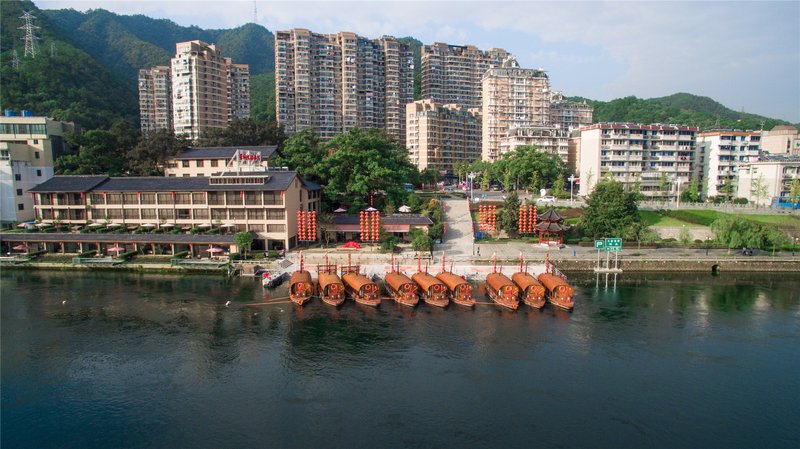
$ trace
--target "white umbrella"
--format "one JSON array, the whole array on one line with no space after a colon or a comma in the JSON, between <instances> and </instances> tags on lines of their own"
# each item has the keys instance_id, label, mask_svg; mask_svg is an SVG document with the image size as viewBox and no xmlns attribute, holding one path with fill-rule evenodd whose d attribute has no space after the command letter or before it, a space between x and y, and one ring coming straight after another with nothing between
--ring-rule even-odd
<instances>
[{"instance_id":1,"label":"white umbrella","mask_svg":"<svg viewBox=\"0 0 800 449\"><path fill-rule=\"evenodd\" d=\"M119 253L120 251L124 251L125 249L126 248L116 245L114 245L114 246L106 248L107 251L111 251Z\"/></svg>"},{"instance_id":2,"label":"white umbrella","mask_svg":"<svg viewBox=\"0 0 800 449\"><path fill-rule=\"evenodd\" d=\"M106 226L108 227L118 227L122 225L118 223L117 223L111 223Z\"/></svg>"},{"instance_id":3,"label":"white umbrella","mask_svg":"<svg viewBox=\"0 0 800 449\"><path fill-rule=\"evenodd\" d=\"M346 209L342 208L337 208L338 209L334 210L334 213L343 213L347 211Z\"/></svg>"},{"instance_id":4,"label":"white umbrella","mask_svg":"<svg viewBox=\"0 0 800 449\"><path fill-rule=\"evenodd\" d=\"M38 223L34 226L41 228L42 227L50 226L50 224L48 223Z\"/></svg>"},{"instance_id":5,"label":"white umbrella","mask_svg":"<svg viewBox=\"0 0 800 449\"><path fill-rule=\"evenodd\" d=\"M216 253L223 252L225 251L221 248L217 247L211 247L208 249L204 251L206 251L212 253Z\"/></svg>"},{"instance_id":6,"label":"white umbrella","mask_svg":"<svg viewBox=\"0 0 800 449\"><path fill-rule=\"evenodd\" d=\"M210 224L201 224L197 226L200 228L209 228L213 226Z\"/></svg>"},{"instance_id":7,"label":"white umbrella","mask_svg":"<svg viewBox=\"0 0 800 449\"><path fill-rule=\"evenodd\" d=\"M413 210L409 207L411 206L404 205L398 208L398 210L399 212L404 213L409 213Z\"/></svg>"},{"instance_id":8,"label":"white umbrella","mask_svg":"<svg viewBox=\"0 0 800 449\"><path fill-rule=\"evenodd\" d=\"M152 228L156 227L156 225L152 223L145 223L147 224L142 224L141 227L148 228Z\"/></svg>"},{"instance_id":9,"label":"white umbrella","mask_svg":"<svg viewBox=\"0 0 800 449\"><path fill-rule=\"evenodd\" d=\"M227 223L222 225L219 227L226 228L230 228L235 227L235 225L230 223Z\"/></svg>"},{"instance_id":10,"label":"white umbrella","mask_svg":"<svg viewBox=\"0 0 800 449\"><path fill-rule=\"evenodd\" d=\"M27 223L20 223L16 226L21 227L29 227L33 225L33 224L29 222Z\"/></svg>"},{"instance_id":11,"label":"white umbrella","mask_svg":"<svg viewBox=\"0 0 800 449\"><path fill-rule=\"evenodd\" d=\"M159 227L164 228L170 228L175 226L175 225L168 223L164 224L163 224Z\"/></svg>"},{"instance_id":12,"label":"white umbrella","mask_svg":"<svg viewBox=\"0 0 800 449\"><path fill-rule=\"evenodd\" d=\"M105 226L101 223L92 223L87 226L88 227L100 227Z\"/></svg>"},{"instance_id":13,"label":"white umbrella","mask_svg":"<svg viewBox=\"0 0 800 449\"><path fill-rule=\"evenodd\" d=\"M365 211L369 212L373 212L378 210L372 207L368 207L370 208L365 209Z\"/></svg>"}]
</instances>

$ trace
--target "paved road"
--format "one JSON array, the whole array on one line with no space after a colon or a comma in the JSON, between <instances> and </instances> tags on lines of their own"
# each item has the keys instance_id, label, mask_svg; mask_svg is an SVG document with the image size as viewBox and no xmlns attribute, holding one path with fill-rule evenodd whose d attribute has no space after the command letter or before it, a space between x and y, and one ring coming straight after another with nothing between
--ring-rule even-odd
<instances>
[{"instance_id":1,"label":"paved road","mask_svg":"<svg viewBox=\"0 0 800 449\"><path fill-rule=\"evenodd\" d=\"M469 205L467 200L457 199L448 199L444 201L445 209L445 213L446 231L443 243L436 246L436 251L445 251L448 257L454 256L472 256L473 244L473 232L472 223L469 211Z\"/></svg>"}]
</instances>

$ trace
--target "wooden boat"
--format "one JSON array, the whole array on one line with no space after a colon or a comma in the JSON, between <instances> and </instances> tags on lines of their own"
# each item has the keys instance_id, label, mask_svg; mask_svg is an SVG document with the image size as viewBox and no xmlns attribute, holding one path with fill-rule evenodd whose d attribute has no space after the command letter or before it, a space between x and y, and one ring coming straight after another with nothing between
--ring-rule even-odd
<instances>
[{"instance_id":1,"label":"wooden boat","mask_svg":"<svg viewBox=\"0 0 800 449\"><path fill-rule=\"evenodd\" d=\"M512 275L512 280L520 290L522 299L526 305L539 309L543 308L545 304L545 288L535 277L527 272L527 265L524 270L521 252L520 254L520 271Z\"/></svg>"},{"instance_id":2,"label":"wooden boat","mask_svg":"<svg viewBox=\"0 0 800 449\"><path fill-rule=\"evenodd\" d=\"M452 273L452 269L448 273L445 269L444 252L442 255L442 272L436 275L436 278L440 281L445 284L449 291L450 297L455 304L470 307L475 307L476 301L472 295L473 288L472 284L465 279Z\"/></svg>"},{"instance_id":3,"label":"wooden boat","mask_svg":"<svg viewBox=\"0 0 800 449\"><path fill-rule=\"evenodd\" d=\"M512 310L517 310L519 306L519 289L509 278L500 272L496 272L496 254L494 257L494 271L486 276L486 290L489 297L496 303Z\"/></svg>"},{"instance_id":4,"label":"wooden boat","mask_svg":"<svg viewBox=\"0 0 800 449\"><path fill-rule=\"evenodd\" d=\"M357 265L349 265L341 267L342 279L344 283L347 294L360 304L375 307L379 306L381 302L380 291L379 286L364 275L360 273L360 267Z\"/></svg>"},{"instance_id":5,"label":"wooden boat","mask_svg":"<svg viewBox=\"0 0 800 449\"><path fill-rule=\"evenodd\" d=\"M412 275L412 280L420 287L420 295L424 302L431 305L444 308L449 304L448 292L446 285L439 280L434 276L427 273L427 267L425 272L421 272L421 259L418 255L418 272Z\"/></svg>"},{"instance_id":6,"label":"wooden boat","mask_svg":"<svg viewBox=\"0 0 800 449\"><path fill-rule=\"evenodd\" d=\"M449 303L448 294L448 290L446 285L434 276L424 272L419 272L412 275L412 279L420 288L420 295L425 303L435 306L445 308Z\"/></svg>"},{"instance_id":7,"label":"wooden boat","mask_svg":"<svg viewBox=\"0 0 800 449\"><path fill-rule=\"evenodd\" d=\"M324 303L336 307L341 306L345 300L345 287L341 280L337 274L337 269L336 265L329 265L327 255L325 256L325 265L317 266L318 279L317 282L317 292Z\"/></svg>"},{"instance_id":8,"label":"wooden boat","mask_svg":"<svg viewBox=\"0 0 800 449\"><path fill-rule=\"evenodd\" d=\"M573 295L574 291L572 287L567 284L562 278L556 275L548 273L543 273L538 276L538 279L545 288L547 292L546 295L548 302L560 308L571 311L574 307Z\"/></svg>"},{"instance_id":9,"label":"wooden boat","mask_svg":"<svg viewBox=\"0 0 800 449\"><path fill-rule=\"evenodd\" d=\"M385 283L387 290L392 298L399 304L412 307L418 305L419 297L417 292L418 287L409 277L395 269L394 264L394 256L392 253L392 267L390 272L385 275Z\"/></svg>"},{"instance_id":10,"label":"wooden boat","mask_svg":"<svg viewBox=\"0 0 800 449\"><path fill-rule=\"evenodd\" d=\"M311 300L314 288L311 275L309 272L304 269L304 257L302 253L300 255L300 268L292 273L290 277L289 296L291 301L301 306Z\"/></svg>"}]
</instances>

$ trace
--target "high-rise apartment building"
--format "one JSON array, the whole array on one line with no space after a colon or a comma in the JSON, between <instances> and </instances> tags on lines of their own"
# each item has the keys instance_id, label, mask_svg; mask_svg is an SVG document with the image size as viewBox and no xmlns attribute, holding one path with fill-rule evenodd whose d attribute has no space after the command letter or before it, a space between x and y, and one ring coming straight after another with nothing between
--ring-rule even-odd
<instances>
[{"instance_id":1,"label":"high-rise apartment building","mask_svg":"<svg viewBox=\"0 0 800 449\"><path fill-rule=\"evenodd\" d=\"M228 82L228 95L230 103L230 112L229 121L246 119L250 117L250 76L248 64L234 64L230 62L230 59L226 58L228 62L228 74L227 78Z\"/></svg>"},{"instance_id":2,"label":"high-rise apartment building","mask_svg":"<svg viewBox=\"0 0 800 449\"><path fill-rule=\"evenodd\" d=\"M461 161L471 163L480 157L481 134L481 124L479 108L464 109L455 104L439 105L429 99L412 102L406 106L406 140L410 161L421 170L432 168L453 173L454 163Z\"/></svg>"},{"instance_id":3,"label":"high-rise apartment building","mask_svg":"<svg viewBox=\"0 0 800 449\"><path fill-rule=\"evenodd\" d=\"M591 193L595 185L606 177L622 183L628 188L638 187L642 194L648 197L673 198L679 191L687 189L691 181L699 176L697 141L698 127L671 125L650 125L619 123L600 123L581 128L579 137L580 195L586 196Z\"/></svg>"},{"instance_id":4,"label":"high-rise apartment building","mask_svg":"<svg viewBox=\"0 0 800 449\"><path fill-rule=\"evenodd\" d=\"M249 67L244 64L232 64L230 58L225 58L215 45L196 40L176 44L176 55L171 59L172 103L172 126L176 135L185 135L194 140L198 139L204 131L214 128L225 128L233 118L245 118L249 116Z\"/></svg>"},{"instance_id":5,"label":"high-rise apartment building","mask_svg":"<svg viewBox=\"0 0 800 449\"><path fill-rule=\"evenodd\" d=\"M723 195L732 198L736 196L738 188L738 169L741 164L748 162L755 162L759 159L761 134L757 131L723 130L711 130L699 134L697 140L698 148L703 158L702 172L705 184L705 193L708 197Z\"/></svg>"},{"instance_id":6,"label":"high-rise apartment building","mask_svg":"<svg viewBox=\"0 0 800 449\"><path fill-rule=\"evenodd\" d=\"M511 55L503 49L491 49L483 51L471 45L460 46L441 43L436 43L429 45L424 45L421 50L421 91L423 99L430 99L439 104L456 104L464 108L481 108L482 88L481 84L484 73L490 68L499 67L505 59Z\"/></svg>"},{"instance_id":7,"label":"high-rise apartment building","mask_svg":"<svg viewBox=\"0 0 800 449\"><path fill-rule=\"evenodd\" d=\"M563 128L572 129L591 124L593 117L593 108L585 102L577 102L568 100L563 97L563 93L559 91L552 91L550 98L550 114L549 123L552 125L558 125Z\"/></svg>"},{"instance_id":8,"label":"high-rise apartment building","mask_svg":"<svg viewBox=\"0 0 800 449\"><path fill-rule=\"evenodd\" d=\"M486 161L495 161L501 158L501 140L508 135L511 129L547 125L550 118L550 107L549 78L543 69L521 69L514 57L509 57L502 63L501 67L491 68L484 74L482 81L482 158Z\"/></svg>"},{"instance_id":9,"label":"high-rise apartment building","mask_svg":"<svg viewBox=\"0 0 800 449\"><path fill-rule=\"evenodd\" d=\"M539 152L557 155L568 165L569 159L569 133L568 129L555 126L532 126L509 129L508 135L500 139L500 153L504 154L514 150L517 146L526 145L535 145Z\"/></svg>"},{"instance_id":10,"label":"high-rise apartment building","mask_svg":"<svg viewBox=\"0 0 800 449\"><path fill-rule=\"evenodd\" d=\"M413 55L408 46L392 37L368 39L349 32L333 34L317 34L305 29L276 32L275 38L276 110L278 122L289 133L311 128L323 141L354 127L385 129L388 134L404 145L405 137L405 105L413 100Z\"/></svg>"},{"instance_id":11,"label":"high-rise apartment building","mask_svg":"<svg viewBox=\"0 0 800 449\"><path fill-rule=\"evenodd\" d=\"M0 117L0 221L4 223L34 220L33 202L28 190L54 176L54 160L69 149L64 139L65 132L75 131L75 124L57 121L44 117L36 117L23 110L23 116L13 116L9 110L6 116Z\"/></svg>"},{"instance_id":12,"label":"high-rise apartment building","mask_svg":"<svg viewBox=\"0 0 800 449\"><path fill-rule=\"evenodd\" d=\"M152 68L139 70L138 86L141 130L145 134L150 131L160 129L172 129L172 91L170 67L166 66L157 66Z\"/></svg>"}]
</instances>

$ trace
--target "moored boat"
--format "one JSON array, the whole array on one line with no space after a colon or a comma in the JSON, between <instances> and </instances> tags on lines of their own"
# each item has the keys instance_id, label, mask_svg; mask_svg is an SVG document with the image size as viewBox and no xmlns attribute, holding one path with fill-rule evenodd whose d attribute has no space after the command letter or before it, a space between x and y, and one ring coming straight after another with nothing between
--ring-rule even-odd
<instances>
[{"instance_id":1,"label":"moored boat","mask_svg":"<svg viewBox=\"0 0 800 449\"><path fill-rule=\"evenodd\" d=\"M421 269L421 260L418 256L418 272L412 275L412 280L420 287L420 296L426 304L444 308L449 304L448 291L446 285L439 280L434 276L427 273L427 267L425 273Z\"/></svg>"},{"instance_id":2,"label":"moored boat","mask_svg":"<svg viewBox=\"0 0 800 449\"><path fill-rule=\"evenodd\" d=\"M456 304L468 307L475 307L476 301L472 295L473 287L471 283L465 279L452 273L452 266L450 272L445 270L445 265L444 252L442 255L442 272L436 275L436 278L446 286L449 292L451 300Z\"/></svg>"},{"instance_id":3,"label":"moored boat","mask_svg":"<svg viewBox=\"0 0 800 449\"><path fill-rule=\"evenodd\" d=\"M301 306L311 300L314 288L314 286L310 272L306 271L304 265L304 258L301 252L300 257L300 268L292 273L290 278L289 295L291 301Z\"/></svg>"},{"instance_id":4,"label":"moored boat","mask_svg":"<svg viewBox=\"0 0 800 449\"><path fill-rule=\"evenodd\" d=\"M522 255L520 252L520 271L512 275L512 280L516 286L520 289L521 296L524 303L529 306L539 309L543 308L545 304L545 287L532 275L527 272L527 265L525 266L525 270L523 270L523 262Z\"/></svg>"},{"instance_id":5,"label":"moored boat","mask_svg":"<svg viewBox=\"0 0 800 449\"><path fill-rule=\"evenodd\" d=\"M419 300L417 285L409 277L395 269L394 264L394 256L392 253L392 267L390 272L386 274L385 279L386 288L389 293L391 298L395 300L398 304L413 307L417 305Z\"/></svg>"},{"instance_id":6,"label":"moored boat","mask_svg":"<svg viewBox=\"0 0 800 449\"><path fill-rule=\"evenodd\" d=\"M547 290L546 297L548 302L560 308L571 311L574 307L574 302L573 298L574 290L565 280L558 276L550 273L543 273L538 276L538 279Z\"/></svg>"},{"instance_id":7,"label":"moored boat","mask_svg":"<svg viewBox=\"0 0 800 449\"><path fill-rule=\"evenodd\" d=\"M519 306L519 288L506 276L496 270L496 254L494 257L494 267L493 272L488 274L486 278L486 291L488 296L497 304L512 310L517 310Z\"/></svg>"},{"instance_id":8,"label":"moored boat","mask_svg":"<svg viewBox=\"0 0 800 449\"><path fill-rule=\"evenodd\" d=\"M322 301L326 304L336 307L341 306L345 300L345 287L341 280L337 274L337 269L336 265L329 265L327 255L325 256L325 265L317 266L318 279L317 280L317 291Z\"/></svg>"},{"instance_id":9,"label":"moored boat","mask_svg":"<svg viewBox=\"0 0 800 449\"><path fill-rule=\"evenodd\" d=\"M379 306L381 302L379 286L364 275L360 273L360 266L351 264L341 267L341 278L344 283L347 294L359 304L375 307Z\"/></svg>"}]
</instances>

